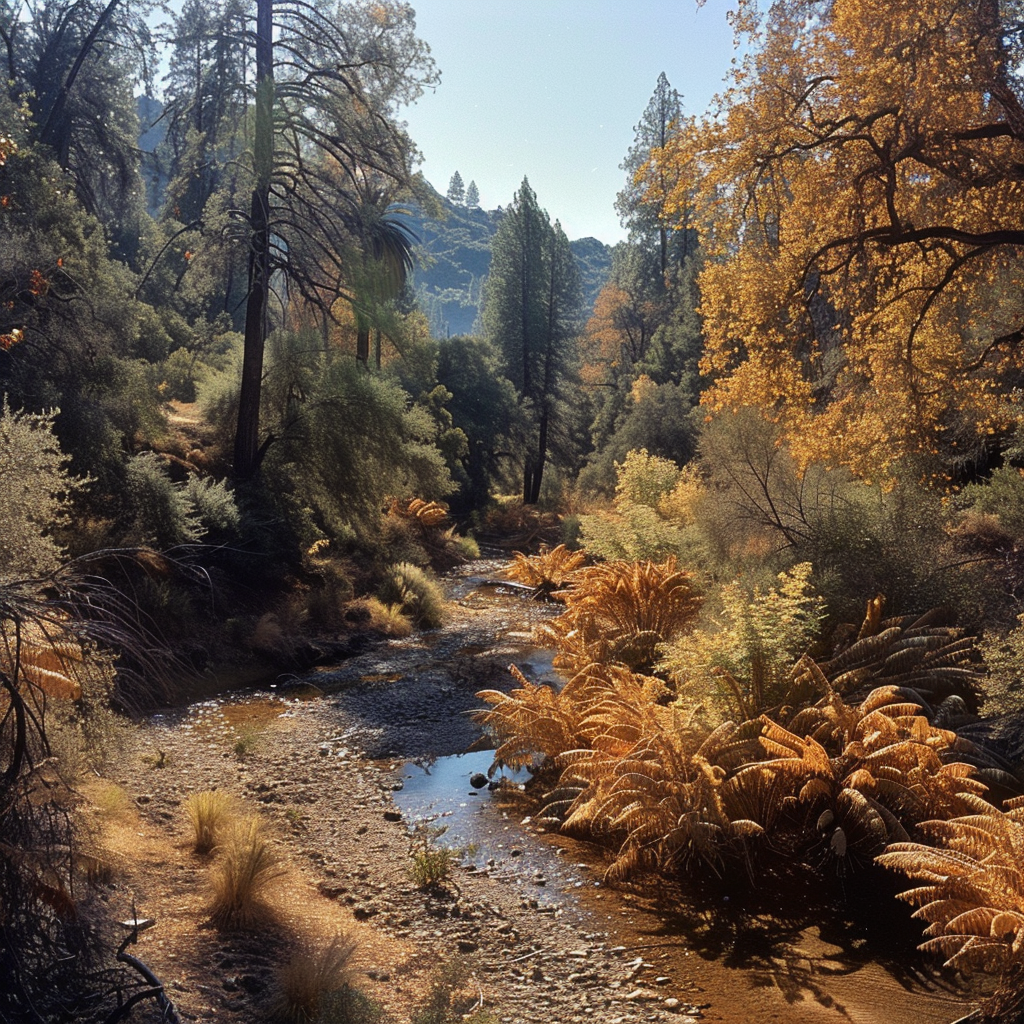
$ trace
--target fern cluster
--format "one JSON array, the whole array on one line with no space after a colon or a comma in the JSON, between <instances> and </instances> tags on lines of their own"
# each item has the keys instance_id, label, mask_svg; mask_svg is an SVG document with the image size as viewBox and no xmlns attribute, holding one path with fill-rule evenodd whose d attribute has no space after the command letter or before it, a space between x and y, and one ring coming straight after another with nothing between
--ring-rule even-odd
<instances>
[{"instance_id":1,"label":"fern cluster","mask_svg":"<svg viewBox=\"0 0 1024 1024\"><path fill-rule=\"evenodd\" d=\"M477 695L489 705L477 718L496 739L495 763L548 766L537 774L544 818L613 850L607 877L616 881L643 872L725 871L765 860L869 866L875 859L926 883L904 895L930 924L924 949L942 952L953 967L974 967L999 976L998 1005L1010 1003L1024 978L1024 798L1009 802L1004 812L987 802L989 777L1014 784L995 756L956 732L956 724L980 703L983 666L974 640L936 614L884 619L880 598L869 603L863 625L839 640L830 656L817 661L808 653L821 620L821 606L808 587L809 567L799 567L743 610L737 601L719 643L719 677L731 681L735 719L715 725L699 704L687 706L673 690L687 661L687 644L699 648L688 663L708 665L708 637L696 637L692 625L699 603L687 575L668 563L607 563L574 571L562 593L567 611L543 628L559 647L556 663L572 673L562 690L532 684L514 670L519 685L509 694L486 690ZM658 649L671 652L658 667L674 669L668 681L642 672Z\"/></svg>"},{"instance_id":2,"label":"fern cluster","mask_svg":"<svg viewBox=\"0 0 1024 1024\"><path fill-rule=\"evenodd\" d=\"M544 544L536 555L528 555L518 552L514 553L514 559L506 574L509 579L535 588L538 597L550 597L569 583L573 573L585 564L588 555L582 551L570 551L563 543L551 549Z\"/></svg>"},{"instance_id":3,"label":"fern cluster","mask_svg":"<svg viewBox=\"0 0 1024 1024\"><path fill-rule=\"evenodd\" d=\"M541 627L541 635L559 649L554 665L573 674L593 663L623 665L635 671L650 671L656 661L659 646L670 640L694 620L701 603L693 578L670 557L663 562L610 561L576 570L569 579L566 587L554 595L566 604L565 613Z\"/></svg>"}]
</instances>

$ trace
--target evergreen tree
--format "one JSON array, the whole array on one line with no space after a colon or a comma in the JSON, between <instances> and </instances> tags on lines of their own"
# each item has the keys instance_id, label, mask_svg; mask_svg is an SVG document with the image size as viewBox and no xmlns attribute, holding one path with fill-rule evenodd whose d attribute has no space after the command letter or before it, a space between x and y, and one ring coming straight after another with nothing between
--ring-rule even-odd
<instances>
[{"instance_id":1,"label":"evergreen tree","mask_svg":"<svg viewBox=\"0 0 1024 1024\"><path fill-rule=\"evenodd\" d=\"M479 191L474 179L471 180L465 194L465 205L469 208L478 208L480 201Z\"/></svg>"},{"instance_id":2,"label":"evergreen tree","mask_svg":"<svg viewBox=\"0 0 1024 1024\"><path fill-rule=\"evenodd\" d=\"M171 183L167 192L172 218L186 224L201 220L207 202L220 185L224 170L236 159L242 149L239 128L245 121L247 107L246 82L250 57L245 37L246 20L251 17L246 0L186 0L175 22L165 97L166 137L162 148L168 161Z\"/></svg>"},{"instance_id":3,"label":"evergreen tree","mask_svg":"<svg viewBox=\"0 0 1024 1024\"><path fill-rule=\"evenodd\" d=\"M242 373L233 475L242 482L255 476L273 435L260 439L259 418L263 355L269 324L270 279L279 276L291 294L328 319L338 298L347 299L359 313L361 297L399 291L411 264L412 239L402 223L387 214L394 188L412 188L412 142L395 116L397 108L412 101L436 76L428 48L414 35L414 13L407 4L394 2L333 8L324 3L293 3L273 9L272 0L257 0L256 95L249 210L237 212L249 261Z\"/></svg>"},{"instance_id":4,"label":"evergreen tree","mask_svg":"<svg viewBox=\"0 0 1024 1024\"><path fill-rule=\"evenodd\" d=\"M457 169L451 177L447 193L447 198L453 205L463 205L465 201L465 186L460 173Z\"/></svg>"},{"instance_id":5,"label":"evergreen tree","mask_svg":"<svg viewBox=\"0 0 1024 1024\"><path fill-rule=\"evenodd\" d=\"M647 245L655 242L659 255L662 278L667 279L670 275L674 247L677 264L688 254L688 243L694 242L694 236L688 225L680 225L680 230L671 231L660 217L657 206L647 202L652 180L645 178L637 183L636 174L649 160L653 150L664 147L672 136L673 126L678 124L683 115L681 95L668 82L663 71L659 76L655 90L635 130L634 142L620 166L627 174L627 183L616 199L615 206L624 227L629 229L631 242ZM674 172L658 163L658 185L667 191L674 186L676 178L668 179Z\"/></svg>"},{"instance_id":6,"label":"evergreen tree","mask_svg":"<svg viewBox=\"0 0 1024 1024\"><path fill-rule=\"evenodd\" d=\"M145 77L151 56L148 27L131 5L115 0L46 0L30 6L26 18L21 7L0 0L0 42L3 46L5 91L12 101L24 103L31 113L30 126L34 142L40 143L70 177L77 196L88 212L99 218L124 257L132 258L139 240L143 193L137 149L138 123L132 85Z\"/></svg>"},{"instance_id":7,"label":"evergreen tree","mask_svg":"<svg viewBox=\"0 0 1024 1024\"><path fill-rule=\"evenodd\" d=\"M580 330L581 298L578 270L566 236L558 223L553 227L526 178L505 213L492 241L492 258L483 317L485 333L502 355L504 372L515 388L528 425L519 445L523 466L523 502L537 503L546 462L560 418L560 405L574 362L574 344Z\"/></svg>"}]
</instances>

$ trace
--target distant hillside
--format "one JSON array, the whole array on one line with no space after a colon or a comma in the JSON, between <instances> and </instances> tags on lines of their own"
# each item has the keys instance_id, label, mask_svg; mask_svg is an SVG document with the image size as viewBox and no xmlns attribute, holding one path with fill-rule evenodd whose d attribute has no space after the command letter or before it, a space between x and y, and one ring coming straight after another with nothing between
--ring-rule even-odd
<instances>
[{"instance_id":1,"label":"distant hillside","mask_svg":"<svg viewBox=\"0 0 1024 1024\"><path fill-rule=\"evenodd\" d=\"M454 205L438 194L437 200L448 216L444 220L428 219L420 215L409 218L409 225L419 239L417 266L413 278L413 285L422 308L429 318L433 335L442 337L474 333L479 327L482 287L489 270L491 241L501 217L501 210L491 211ZM569 243L579 263L584 293L587 316L610 270L611 248L594 238L584 238Z\"/></svg>"}]
</instances>

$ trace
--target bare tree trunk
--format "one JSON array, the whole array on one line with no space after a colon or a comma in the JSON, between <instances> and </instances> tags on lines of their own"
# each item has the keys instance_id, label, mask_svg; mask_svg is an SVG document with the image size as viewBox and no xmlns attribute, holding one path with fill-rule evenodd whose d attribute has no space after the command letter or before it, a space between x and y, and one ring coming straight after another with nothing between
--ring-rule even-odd
<instances>
[{"instance_id":1,"label":"bare tree trunk","mask_svg":"<svg viewBox=\"0 0 1024 1024\"><path fill-rule=\"evenodd\" d=\"M246 309L242 372L234 456L234 476L237 481L249 481L257 475L265 448L261 449L259 441L260 400L270 279L269 197L273 163L273 110L274 92L272 26L272 0L257 0L256 76L257 80L254 155L256 182L252 194L250 218L249 288Z\"/></svg>"}]
</instances>

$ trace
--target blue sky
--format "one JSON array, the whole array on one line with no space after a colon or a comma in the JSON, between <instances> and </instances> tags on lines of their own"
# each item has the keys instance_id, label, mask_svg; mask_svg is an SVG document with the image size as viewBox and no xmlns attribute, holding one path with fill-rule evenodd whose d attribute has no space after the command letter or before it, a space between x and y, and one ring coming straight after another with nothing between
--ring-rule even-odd
<instances>
[{"instance_id":1,"label":"blue sky","mask_svg":"<svg viewBox=\"0 0 1024 1024\"><path fill-rule=\"evenodd\" d=\"M592 235L611 245L625 236L612 204L625 179L619 166L632 143L635 129L662 71L681 94L687 113L702 113L720 90L735 53L726 19L727 0L710 0L699 10L695 0L414 0L418 35L429 44L442 76L440 86L403 111L411 136L424 154L423 173L440 192L446 192L452 173L458 169L466 184L475 179L485 209L508 204L525 175L552 219L559 219L570 239Z\"/></svg>"}]
</instances>

